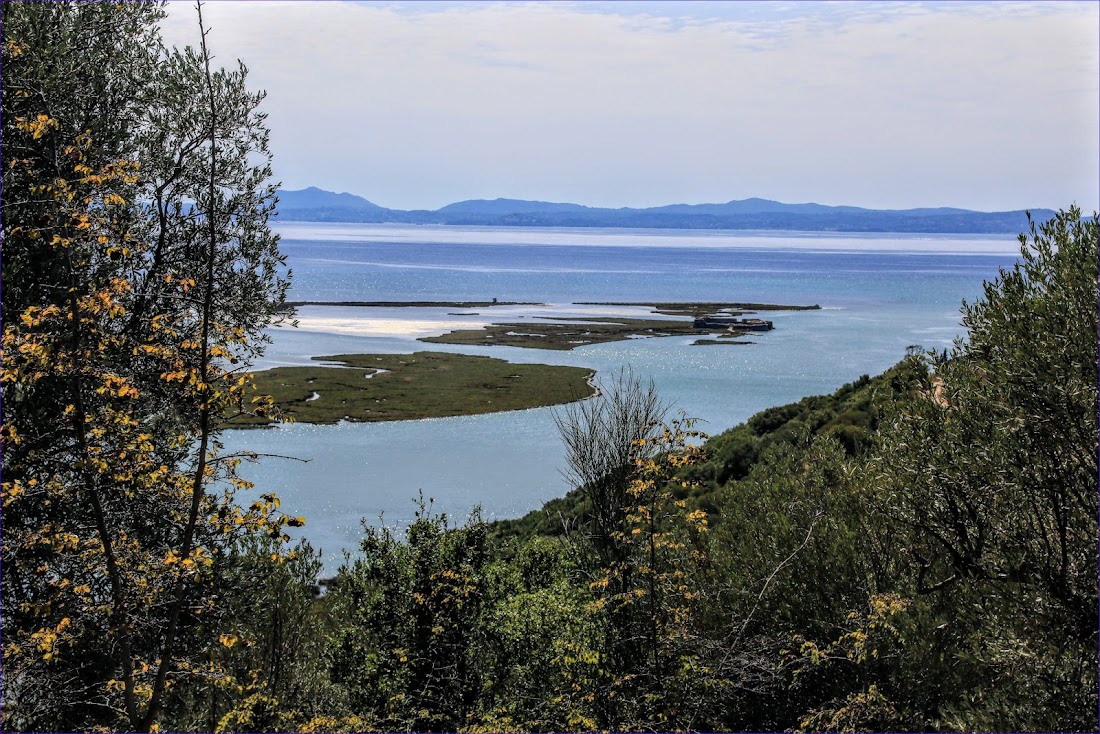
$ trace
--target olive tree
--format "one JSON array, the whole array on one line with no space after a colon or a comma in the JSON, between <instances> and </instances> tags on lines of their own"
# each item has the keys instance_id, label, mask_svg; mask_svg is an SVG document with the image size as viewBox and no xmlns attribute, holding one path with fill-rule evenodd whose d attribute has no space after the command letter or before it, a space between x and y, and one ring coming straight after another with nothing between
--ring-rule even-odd
<instances>
[{"instance_id":1,"label":"olive tree","mask_svg":"<svg viewBox=\"0 0 1100 734\"><path fill-rule=\"evenodd\" d=\"M147 730L158 723L168 689L189 676L217 677L220 673L204 663L219 642L219 586L241 535L266 532L280 538L284 518L271 495L244 509L232 502L237 458L217 456L216 430L228 415L256 407L242 363L262 346L262 333L287 287L275 238L266 224L275 202L260 96L246 91L244 70L212 71L200 9L201 49L168 53L161 45L156 26L164 10L156 4L12 3L3 6L3 247L3 460L4 726L19 729L81 729L100 726Z\"/></svg>"},{"instance_id":2,"label":"olive tree","mask_svg":"<svg viewBox=\"0 0 1100 734\"><path fill-rule=\"evenodd\" d=\"M1097 454L1097 216L1085 217L1074 207L1021 235L1021 260L985 285L983 298L963 306L963 321L970 335L946 352L929 355L927 375L914 384L911 399L902 403L888 432L883 434L875 484L884 508L897 519L912 560L916 593L940 605L948 633L964 625L976 609L966 660L977 661L977 674L959 684L962 689L982 691L959 703L953 724L966 727L1075 729L1096 727L1097 559L1098 509Z\"/></svg>"}]
</instances>

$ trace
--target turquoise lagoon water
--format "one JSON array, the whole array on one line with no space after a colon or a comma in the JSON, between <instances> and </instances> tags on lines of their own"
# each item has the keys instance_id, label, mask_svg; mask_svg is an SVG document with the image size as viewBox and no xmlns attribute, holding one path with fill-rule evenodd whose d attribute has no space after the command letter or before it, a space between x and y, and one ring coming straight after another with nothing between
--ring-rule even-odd
<instances>
[{"instance_id":1,"label":"turquoise lagoon water","mask_svg":"<svg viewBox=\"0 0 1100 734\"><path fill-rule=\"evenodd\" d=\"M469 300L532 301L546 306L485 309L302 307L298 329L272 328L273 345L255 367L308 363L312 356L339 353L401 353L428 349L490 355L514 361L583 366L607 376L625 367L654 382L663 397L715 434L765 408L832 390L865 374L877 374L902 358L909 344L942 350L960 335L960 301L981 296L981 284L1015 261L1018 243L1010 237L876 235L579 229L427 227L285 223L278 226L294 277L290 299L332 301ZM411 520L419 492L434 500L434 509L461 521L475 505L489 518L519 516L568 491L551 408L486 415L373 424L295 425L260 431L229 431L223 436L227 451L248 450L302 460L267 458L242 470L260 491L277 491L287 512L308 518L300 534L322 550L327 571L333 571L361 537L361 521L401 526ZM691 346L691 337L637 339L560 351L425 344L414 337L447 331L457 325L598 313L648 315L644 308L576 306L581 301L731 301L821 305L820 311L770 313L776 330L752 336L753 345Z\"/></svg>"}]
</instances>

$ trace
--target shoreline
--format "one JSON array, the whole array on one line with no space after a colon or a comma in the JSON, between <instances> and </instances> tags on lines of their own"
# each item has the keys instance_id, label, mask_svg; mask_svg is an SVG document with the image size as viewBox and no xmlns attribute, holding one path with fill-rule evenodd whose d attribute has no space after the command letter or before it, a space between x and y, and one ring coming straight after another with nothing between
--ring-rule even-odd
<instances>
[{"instance_id":1,"label":"shoreline","mask_svg":"<svg viewBox=\"0 0 1100 734\"><path fill-rule=\"evenodd\" d=\"M500 358L449 352L417 352L389 354L364 353L310 356L310 365L280 365L254 372L258 391L272 395L282 414L297 422L328 426L342 421L381 422L502 412L571 402L598 395L597 372L588 369L538 363L514 364ZM821 307L717 302L575 302L562 307L568 316L532 316L529 321L496 323L359 317L309 316L301 319L304 330L337 334L373 330L372 337L397 332L422 342L472 346L509 346L550 350L571 350L584 345L668 336L695 336L692 346L754 344L742 339L750 330L718 325L700 326L699 316L723 317L740 316L749 306L768 311L817 311ZM439 309L543 304L455 301L352 301L330 302L291 301L286 303L339 308L404 306ZM655 317L577 315L569 312L569 306L647 308ZM279 423L266 416L243 416L229 422L227 428L275 427ZM479 314L448 314L452 316L475 316Z\"/></svg>"}]
</instances>

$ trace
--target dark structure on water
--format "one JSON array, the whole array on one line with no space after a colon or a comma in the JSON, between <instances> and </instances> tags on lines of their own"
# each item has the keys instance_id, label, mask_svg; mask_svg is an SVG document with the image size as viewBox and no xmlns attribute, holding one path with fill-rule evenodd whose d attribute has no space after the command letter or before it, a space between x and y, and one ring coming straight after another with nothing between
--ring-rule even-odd
<instances>
[{"instance_id":1,"label":"dark structure on water","mask_svg":"<svg viewBox=\"0 0 1100 734\"><path fill-rule=\"evenodd\" d=\"M729 317L709 316L693 320L693 326L697 329L728 329L758 331L768 331L774 329L773 321L754 318L740 319Z\"/></svg>"}]
</instances>

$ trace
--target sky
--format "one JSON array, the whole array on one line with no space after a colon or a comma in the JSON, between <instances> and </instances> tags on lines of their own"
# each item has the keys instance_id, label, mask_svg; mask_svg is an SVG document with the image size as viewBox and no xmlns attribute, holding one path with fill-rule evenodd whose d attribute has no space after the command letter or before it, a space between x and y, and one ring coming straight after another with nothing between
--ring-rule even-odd
<instances>
[{"instance_id":1,"label":"sky","mask_svg":"<svg viewBox=\"0 0 1100 734\"><path fill-rule=\"evenodd\" d=\"M216 65L247 64L251 87L265 90L276 176L287 190L314 187L355 194L392 209L432 209L464 199L507 197L611 207L720 202L751 197L879 208L951 206L988 211L1078 205L1090 213L1100 205L1100 3L1005 2L283 2L217 0L202 8ZM198 45L198 28L193 3L173 1L161 29L168 45Z\"/></svg>"}]
</instances>

